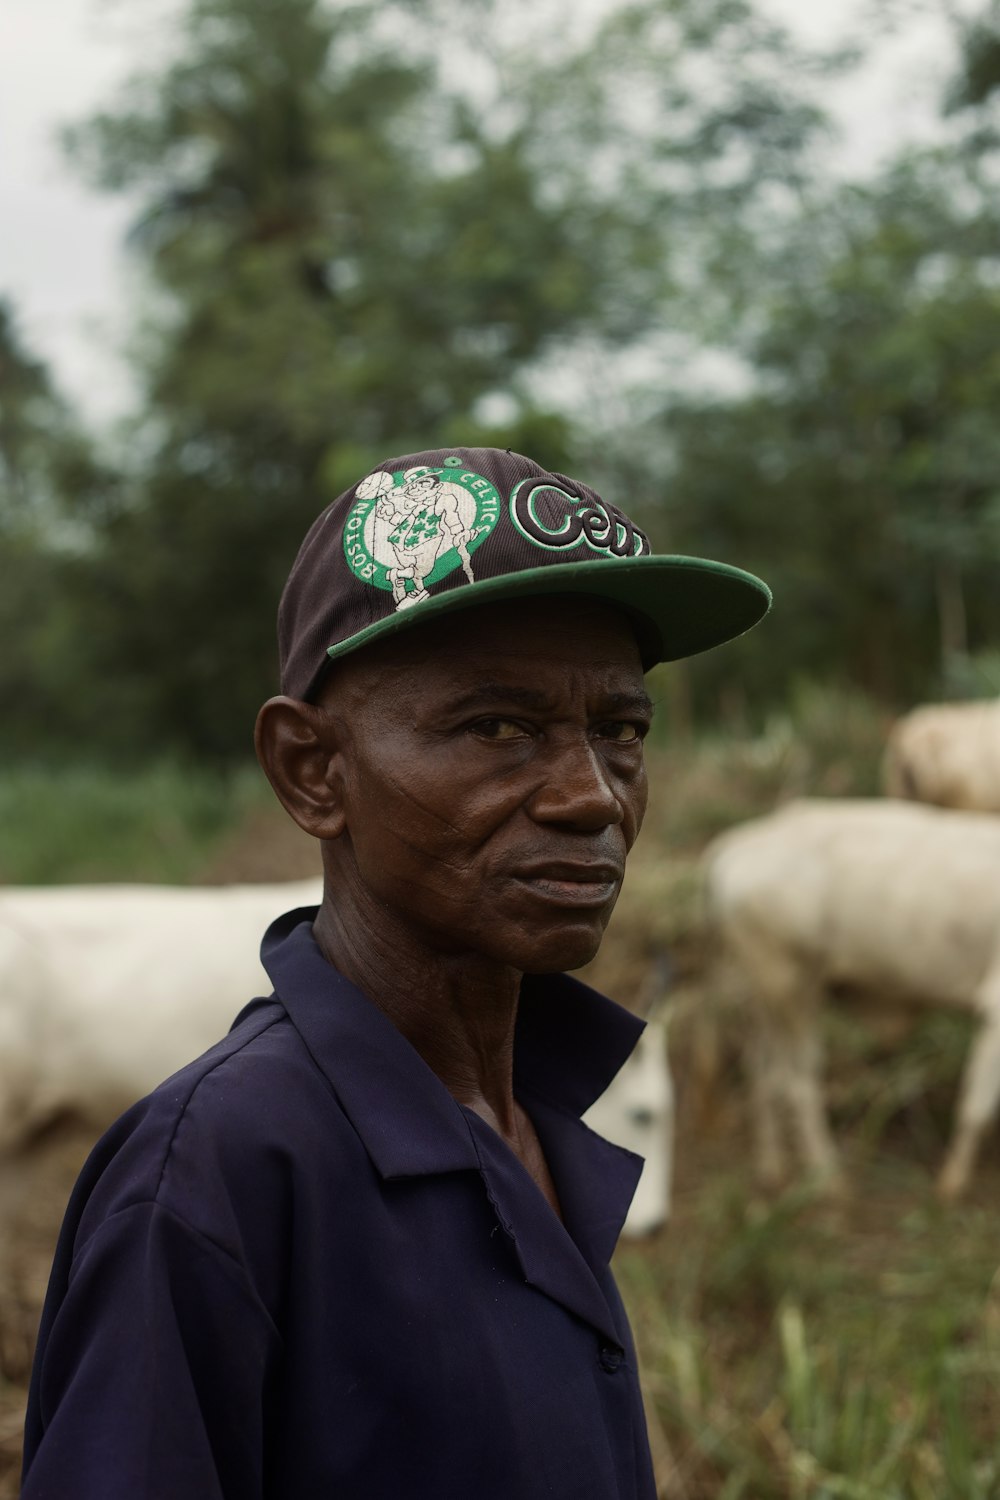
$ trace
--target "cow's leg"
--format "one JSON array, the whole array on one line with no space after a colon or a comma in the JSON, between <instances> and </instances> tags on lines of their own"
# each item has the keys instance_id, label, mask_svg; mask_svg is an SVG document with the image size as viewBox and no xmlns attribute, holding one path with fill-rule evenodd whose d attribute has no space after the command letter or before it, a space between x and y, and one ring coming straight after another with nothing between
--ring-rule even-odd
<instances>
[{"instance_id":1,"label":"cow's leg","mask_svg":"<svg viewBox=\"0 0 1000 1500\"><path fill-rule=\"evenodd\" d=\"M787 1080L794 1065L791 1045L803 976L794 957L750 922L736 922L725 930L716 981L742 1031L742 1048L749 1094L750 1126L754 1171L759 1183L768 1190L780 1187L789 1177L789 1156L786 1135Z\"/></svg>"},{"instance_id":2,"label":"cow's leg","mask_svg":"<svg viewBox=\"0 0 1000 1500\"><path fill-rule=\"evenodd\" d=\"M761 960L752 933L738 926L722 926L712 974L712 986L720 1015L737 1030L749 1099L749 1124L754 1175L764 1188L778 1187L787 1176L787 1154L782 1135L779 1080L784 1030L780 1005L772 1003L771 987L760 985Z\"/></svg>"},{"instance_id":3,"label":"cow's leg","mask_svg":"<svg viewBox=\"0 0 1000 1500\"><path fill-rule=\"evenodd\" d=\"M783 1135L780 1080L783 1056L783 1040L779 1032L769 1024L758 1022L752 1023L745 1050L750 1097L751 1122L755 1173L761 1185L768 1189L775 1189L784 1182L788 1174L788 1157Z\"/></svg>"},{"instance_id":4,"label":"cow's leg","mask_svg":"<svg viewBox=\"0 0 1000 1500\"><path fill-rule=\"evenodd\" d=\"M787 1072L785 1079L785 1097L803 1163L808 1171L829 1190L840 1191L844 1186L838 1151L830 1130L823 1095L823 1048L817 1007L813 1006L800 1019L789 1039Z\"/></svg>"},{"instance_id":5,"label":"cow's leg","mask_svg":"<svg viewBox=\"0 0 1000 1500\"><path fill-rule=\"evenodd\" d=\"M962 1076L954 1130L945 1161L937 1180L937 1193L947 1201L955 1201L968 1188L981 1139L995 1116L1000 1102L1000 988L994 988L988 996L980 1028L972 1043Z\"/></svg>"},{"instance_id":6,"label":"cow's leg","mask_svg":"<svg viewBox=\"0 0 1000 1500\"><path fill-rule=\"evenodd\" d=\"M839 1155L829 1127L823 1099L822 1078L822 1044L819 1029L818 997L803 989L797 994L795 1012L785 1003L755 1027L747 1046L751 1091L757 1172L764 1186L777 1186L788 1176L783 1127L787 1126L805 1168L830 1190L839 1191L843 1186Z\"/></svg>"}]
</instances>

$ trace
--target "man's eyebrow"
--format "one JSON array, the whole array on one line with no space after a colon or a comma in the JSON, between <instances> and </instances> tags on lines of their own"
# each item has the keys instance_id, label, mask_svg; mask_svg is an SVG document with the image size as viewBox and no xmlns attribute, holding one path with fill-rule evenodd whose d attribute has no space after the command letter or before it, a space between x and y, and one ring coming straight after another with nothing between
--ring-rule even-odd
<instances>
[{"instance_id":1,"label":"man's eyebrow","mask_svg":"<svg viewBox=\"0 0 1000 1500\"><path fill-rule=\"evenodd\" d=\"M611 693L606 699L602 700L602 710L609 713L638 713L651 716L655 708L654 702L645 691Z\"/></svg>"},{"instance_id":2,"label":"man's eyebrow","mask_svg":"<svg viewBox=\"0 0 1000 1500\"><path fill-rule=\"evenodd\" d=\"M451 701L448 707L457 712L506 706L519 707L529 711L543 712L551 706L548 694L522 684L508 684L497 682L483 682ZM601 714L637 713L651 716L655 708L653 702L645 691L637 692L613 692L601 697Z\"/></svg>"},{"instance_id":3,"label":"man's eyebrow","mask_svg":"<svg viewBox=\"0 0 1000 1500\"><path fill-rule=\"evenodd\" d=\"M546 694L529 686L486 681L479 684L449 702L449 706L458 712L483 707L494 707L500 705L511 705L541 712L548 706L549 701Z\"/></svg>"}]
</instances>

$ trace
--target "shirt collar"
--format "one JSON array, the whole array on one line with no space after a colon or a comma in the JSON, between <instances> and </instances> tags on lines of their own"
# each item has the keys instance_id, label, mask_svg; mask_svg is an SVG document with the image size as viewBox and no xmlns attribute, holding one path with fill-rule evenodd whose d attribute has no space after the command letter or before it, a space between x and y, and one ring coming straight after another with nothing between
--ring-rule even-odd
<instances>
[{"instance_id":1,"label":"shirt collar","mask_svg":"<svg viewBox=\"0 0 1000 1500\"><path fill-rule=\"evenodd\" d=\"M315 908L288 912L267 929L260 956L277 994L317 1065L331 1084L381 1175L390 1177L475 1168L479 1161L463 1110L426 1063L383 1012L326 960L311 933ZM578 1116L601 1094L634 1047L645 1024L618 1005L567 975L529 976L524 981L515 1036L515 1085L562 1111Z\"/></svg>"},{"instance_id":2,"label":"shirt collar","mask_svg":"<svg viewBox=\"0 0 1000 1500\"><path fill-rule=\"evenodd\" d=\"M475 1169L481 1174L501 1225L510 1236L526 1280L618 1343L624 1336L596 1277L607 1264L642 1169L641 1159L593 1134L577 1116L601 1093L637 1041L644 1024L606 998L566 976L540 976L524 981L515 1037L515 1089L524 1093L563 1202L565 1230L500 1137L455 1099L393 1023L324 958L311 932L315 908L289 912L267 929L261 957L282 1005L335 1094L380 1174L387 1179Z\"/></svg>"}]
</instances>

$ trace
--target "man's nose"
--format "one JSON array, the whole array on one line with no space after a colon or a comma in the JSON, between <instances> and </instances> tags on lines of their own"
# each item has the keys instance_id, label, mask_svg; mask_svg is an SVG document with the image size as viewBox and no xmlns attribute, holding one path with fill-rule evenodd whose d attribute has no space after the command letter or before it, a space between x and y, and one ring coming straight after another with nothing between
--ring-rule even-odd
<instances>
[{"instance_id":1,"label":"man's nose","mask_svg":"<svg viewBox=\"0 0 1000 1500\"><path fill-rule=\"evenodd\" d=\"M538 823L560 823L588 831L594 831L623 822L624 810L605 767L588 739L583 736L569 743L551 749L544 762L544 777L526 803L530 816Z\"/></svg>"}]
</instances>

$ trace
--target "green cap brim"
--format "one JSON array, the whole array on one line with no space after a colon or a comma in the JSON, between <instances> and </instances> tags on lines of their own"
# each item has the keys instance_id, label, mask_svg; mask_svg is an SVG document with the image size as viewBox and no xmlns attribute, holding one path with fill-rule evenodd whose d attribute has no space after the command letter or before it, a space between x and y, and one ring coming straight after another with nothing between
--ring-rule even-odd
<instances>
[{"instance_id":1,"label":"green cap brim","mask_svg":"<svg viewBox=\"0 0 1000 1500\"><path fill-rule=\"evenodd\" d=\"M634 623L644 671L658 663L695 655L743 634L761 620L771 607L772 595L767 585L755 575L730 565L691 556L654 554L617 560L587 561L528 569L454 587L380 621L327 648L327 655L335 660L372 643L389 638L440 617L482 605L520 598L566 594L591 597L622 609Z\"/></svg>"}]
</instances>

